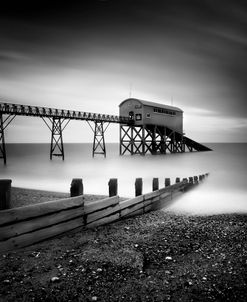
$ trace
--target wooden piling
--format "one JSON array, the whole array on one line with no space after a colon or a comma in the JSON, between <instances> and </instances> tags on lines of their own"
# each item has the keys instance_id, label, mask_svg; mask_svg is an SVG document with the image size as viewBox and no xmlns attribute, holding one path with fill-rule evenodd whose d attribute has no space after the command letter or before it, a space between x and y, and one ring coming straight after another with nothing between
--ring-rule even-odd
<instances>
[{"instance_id":1,"label":"wooden piling","mask_svg":"<svg viewBox=\"0 0 247 302\"><path fill-rule=\"evenodd\" d=\"M155 191L159 189L159 179L157 178L153 178L152 188L154 192Z\"/></svg>"},{"instance_id":2,"label":"wooden piling","mask_svg":"<svg viewBox=\"0 0 247 302\"><path fill-rule=\"evenodd\" d=\"M0 182L0 210L10 209L11 195L11 186L12 180L8 179L1 179Z\"/></svg>"},{"instance_id":3,"label":"wooden piling","mask_svg":"<svg viewBox=\"0 0 247 302\"><path fill-rule=\"evenodd\" d=\"M188 179L187 178L183 178L183 181L187 183L188 183Z\"/></svg>"},{"instance_id":4,"label":"wooden piling","mask_svg":"<svg viewBox=\"0 0 247 302\"><path fill-rule=\"evenodd\" d=\"M143 182L142 178L136 178L135 185L135 195L136 197L140 195L142 195L143 183Z\"/></svg>"},{"instance_id":5,"label":"wooden piling","mask_svg":"<svg viewBox=\"0 0 247 302\"><path fill-rule=\"evenodd\" d=\"M193 183L193 177L189 177L189 183Z\"/></svg>"},{"instance_id":6,"label":"wooden piling","mask_svg":"<svg viewBox=\"0 0 247 302\"><path fill-rule=\"evenodd\" d=\"M198 183L198 176L194 176L194 183Z\"/></svg>"},{"instance_id":7,"label":"wooden piling","mask_svg":"<svg viewBox=\"0 0 247 302\"><path fill-rule=\"evenodd\" d=\"M181 182L180 181L180 178L178 176L175 181L177 183Z\"/></svg>"},{"instance_id":8,"label":"wooden piling","mask_svg":"<svg viewBox=\"0 0 247 302\"><path fill-rule=\"evenodd\" d=\"M166 187L171 185L170 178L165 178L165 187Z\"/></svg>"},{"instance_id":9,"label":"wooden piling","mask_svg":"<svg viewBox=\"0 0 247 302\"><path fill-rule=\"evenodd\" d=\"M72 179L70 190L70 196L73 197L83 195L83 183L81 178L76 178Z\"/></svg>"},{"instance_id":10,"label":"wooden piling","mask_svg":"<svg viewBox=\"0 0 247 302\"><path fill-rule=\"evenodd\" d=\"M113 178L111 179L110 179L108 183L109 189L109 197L117 196L118 194L118 180L117 178Z\"/></svg>"},{"instance_id":11,"label":"wooden piling","mask_svg":"<svg viewBox=\"0 0 247 302\"><path fill-rule=\"evenodd\" d=\"M202 181L203 178L202 175L199 175L199 181Z\"/></svg>"}]
</instances>

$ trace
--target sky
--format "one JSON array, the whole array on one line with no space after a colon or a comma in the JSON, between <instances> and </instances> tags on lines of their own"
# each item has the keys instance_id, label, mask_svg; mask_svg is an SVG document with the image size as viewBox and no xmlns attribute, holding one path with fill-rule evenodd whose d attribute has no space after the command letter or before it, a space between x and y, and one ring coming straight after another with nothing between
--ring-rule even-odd
<instances>
[{"instance_id":1,"label":"sky","mask_svg":"<svg viewBox=\"0 0 247 302\"><path fill-rule=\"evenodd\" d=\"M24 0L1 5L0 16L0 93L1 101L101 113L118 114L119 104L129 96L179 107L184 111L184 130L187 136L200 142L247 142L247 106L246 102L247 56L247 10L244 1L198 0L97 0L61 3L63 1L35 1L29 2ZM6 142L50 142L50 132L40 118L16 117L6 130ZM64 132L64 142L92 142L93 134L85 122L71 121ZM106 132L106 142L118 141L119 130L117 125L111 125Z\"/></svg>"}]
</instances>

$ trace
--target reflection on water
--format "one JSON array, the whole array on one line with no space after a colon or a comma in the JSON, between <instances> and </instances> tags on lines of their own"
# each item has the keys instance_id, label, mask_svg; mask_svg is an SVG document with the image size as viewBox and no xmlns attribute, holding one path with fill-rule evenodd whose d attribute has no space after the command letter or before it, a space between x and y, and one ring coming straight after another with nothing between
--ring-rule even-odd
<instances>
[{"instance_id":1,"label":"reflection on water","mask_svg":"<svg viewBox=\"0 0 247 302\"><path fill-rule=\"evenodd\" d=\"M173 183L176 177L187 177L210 172L210 176L197 188L185 194L169 208L176 211L206 214L228 212L247 212L247 204L246 200L247 186L246 174L247 170L247 162L245 158L247 151L247 144L206 144L215 151L209 152L199 152L180 154L173 154L153 156L118 156L118 144L107 144L107 158L99 157L91 158L91 144L69 144L65 145L66 158L64 162L57 158L52 161L49 160L49 144L12 144L8 146L8 163L6 167L0 162L0 178L11 178L14 186L20 186L48 190L68 192L72 178L83 178L85 193L108 194L108 179L113 178L118 178L120 196L134 196L134 183L136 177L142 177L144 184L144 192L150 192L153 177L159 177L160 186L163 186L165 177L170 177Z\"/></svg>"}]
</instances>

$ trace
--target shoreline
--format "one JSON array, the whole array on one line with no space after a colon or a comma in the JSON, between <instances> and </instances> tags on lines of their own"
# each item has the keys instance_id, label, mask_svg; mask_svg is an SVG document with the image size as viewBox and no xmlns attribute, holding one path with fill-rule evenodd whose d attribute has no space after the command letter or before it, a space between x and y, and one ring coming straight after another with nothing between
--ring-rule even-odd
<instances>
[{"instance_id":1,"label":"shoreline","mask_svg":"<svg viewBox=\"0 0 247 302\"><path fill-rule=\"evenodd\" d=\"M247 244L246 240L247 226L247 214L225 214L206 216L201 216L176 214L166 210L153 212L93 229L87 229L81 228L57 237L16 251L0 254L0 301L45 301L49 300L66 301L70 300L81 301L179 301L213 301L217 300L230 301L245 301L247 293ZM31 198L33 194L20 189L18 194L25 193ZM57 192L49 192L53 197L57 199ZM33 193L36 197L35 193L44 195L43 191L38 190ZM22 199L27 200L27 196Z\"/></svg>"}]
</instances>

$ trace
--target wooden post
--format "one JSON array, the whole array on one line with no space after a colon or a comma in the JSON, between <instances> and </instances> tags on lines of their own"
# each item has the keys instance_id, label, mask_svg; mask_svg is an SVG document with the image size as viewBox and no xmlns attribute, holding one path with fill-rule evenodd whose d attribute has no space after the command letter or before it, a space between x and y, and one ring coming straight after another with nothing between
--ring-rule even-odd
<instances>
[{"instance_id":1,"label":"wooden post","mask_svg":"<svg viewBox=\"0 0 247 302\"><path fill-rule=\"evenodd\" d=\"M116 196L118 195L118 180L117 178L113 178L111 179L110 179L108 183L109 189L109 197Z\"/></svg>"},{"instance_id":2,"label":"wooden post","mask_svg":"<svg viewBox=\"0 0 247 302\"><path fill-rule=\"evenodd\" d=\"M159 189L159 179L157 178L153 178L152 188L154 192L155 191Z\"/></svg>"},{"instance_id":3,"label":"wooden post","mask_svg":"<svg viewBox=\"0 0 247 302\"><path fill-rule=\"evenodd\" d=\"M193 184L193 177L189 177L189 183Z\"/></svg>"},{"instance_id":4,"label":"wooden post","mask_svg":"<svg viewBox=\"0 0 247 302\"><path fill-rule=\"evenodd\" d=\"M187 178L183 178L183 181L187 183L188 183L188 179Z\"/></svg>"},{"instance_id":5,"label":"wooden post","mask_svg":"<svg viewBox=\"0 0 247 302\"><path fill-rule=\"evenodd\" d=\"M135 196L137 196L142 195L143 183L142 178L136 178L135 185Z\"/></svg>"},{"instance_id":6,"label":"wooden post","mask_svg":"<svg viewBox=\"0 0 247 302\"><path fill-rule=\"evenodd\" d=\"M203 178L202 175L199 175L199 181L202 181Z\"/></svg>"},{"instance_id":7,"label":"wooden post","mask_svg":"<svg viewBox=\"0 0 247 302\"><path fill-rule=\"evenodd\" d=\"M177 177L175 182L178 183L180 182L180 178L178 177Z\"/></svg>"},{"instance_id":8,"label":"wooden post","mask_svg":"<svg viewBox=\"0 0 247 302\"><path fill-rule=\"evenodd\" d=\"M165 178L165 187L166 187L171 185L170 178Z\"/></svg>"},{"instance_id":9,"label":"wooden post","mask_svg":"<svg viewBox=\"0 0 247 302\"><path fill-rule=\"evenodd\" d=\"M76 178L72 179L70 190L70 196L73 197L81 195L83 195L83 186L82 179L80 178Z\"/></svg>"},{"instance_id":10,"label":"wooden post","mask_svg":"<svg viewBox=\"0 0 247 302\"><path fill-rule=\"evenodd\" d=\"M0 210L10 209L11 193L11 186L12 180L8 179L1 179L0 182Z\"/></svg>"},{"instance_id":11,"label":"wooden post","mask_svg":"<svg viewBox=\"0 0 247 302\"><path fill-rule=\"evenodd\" d=\"M198 176L194 176L194 183L198 183Z\"/></svg>"}]
</instances>

